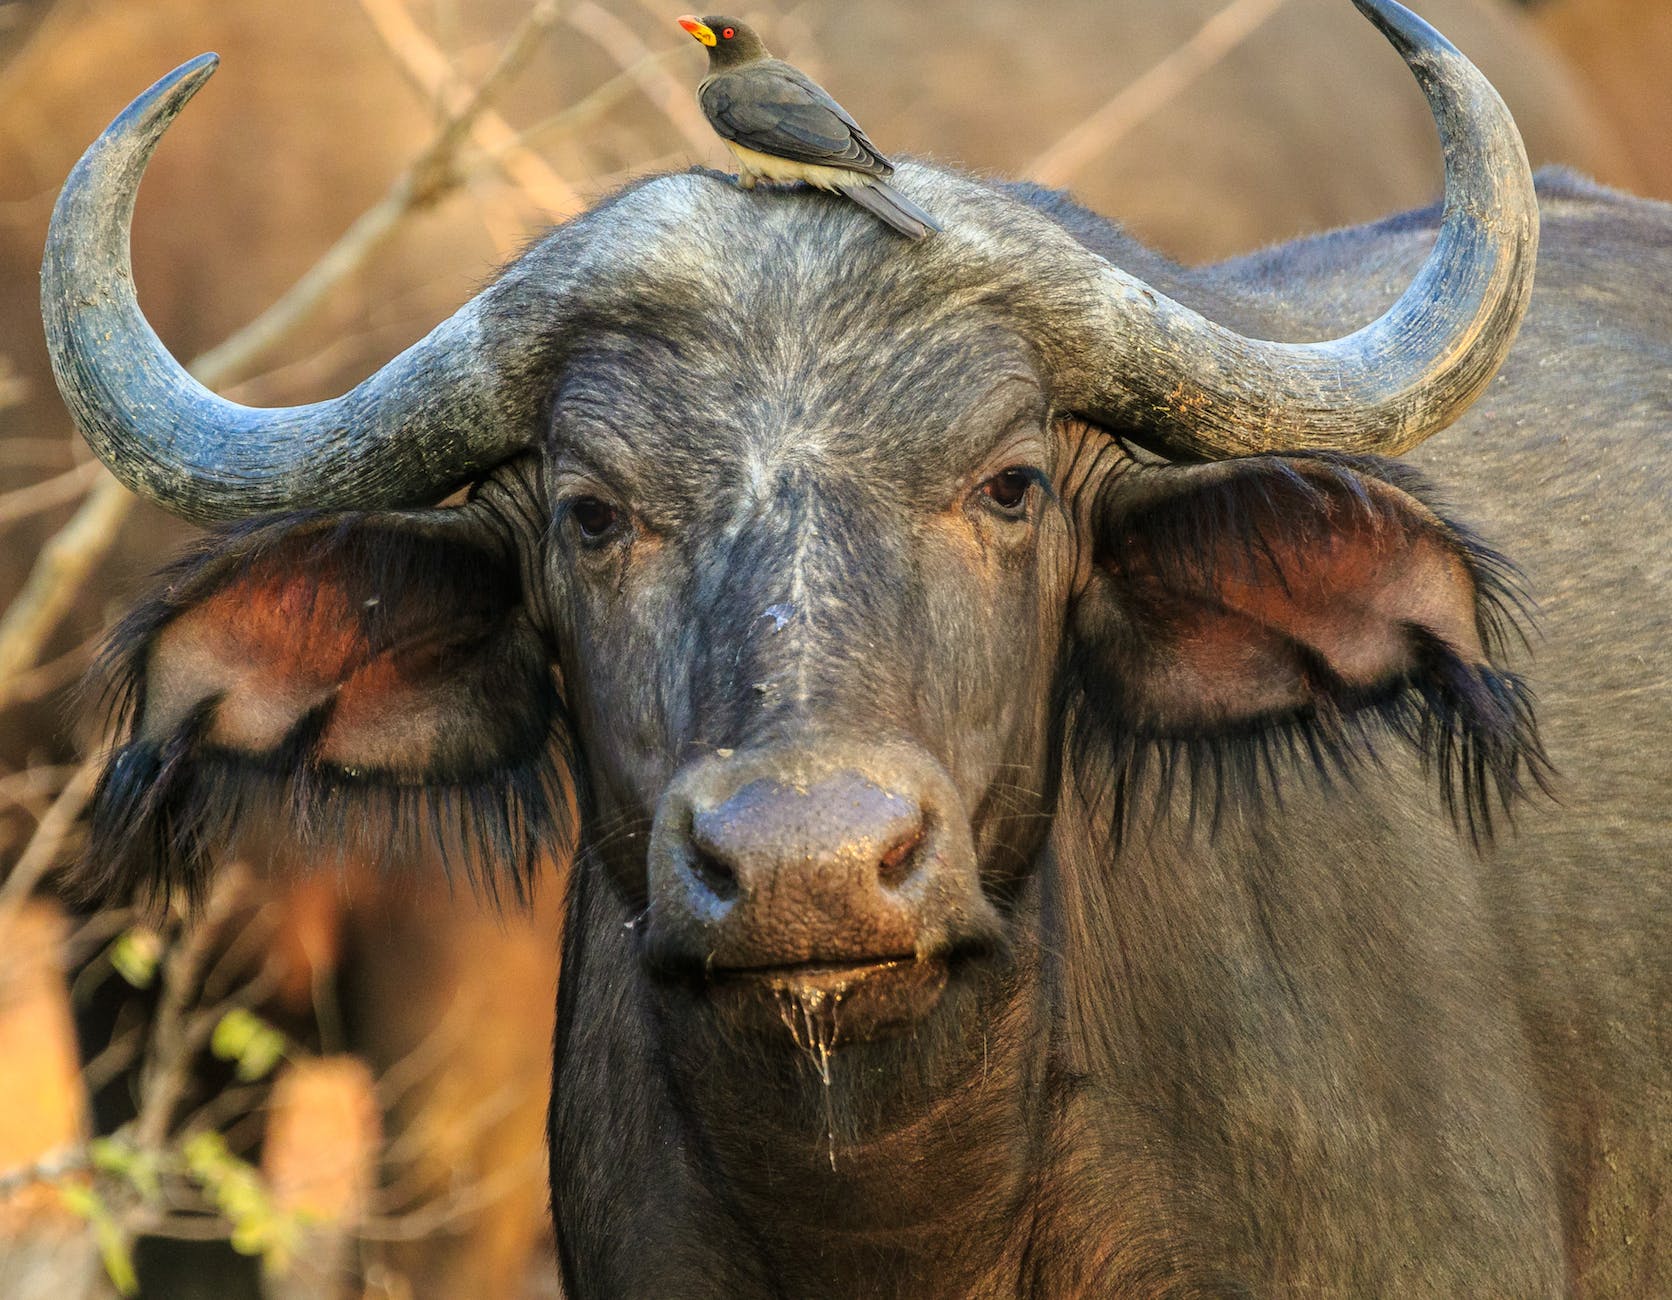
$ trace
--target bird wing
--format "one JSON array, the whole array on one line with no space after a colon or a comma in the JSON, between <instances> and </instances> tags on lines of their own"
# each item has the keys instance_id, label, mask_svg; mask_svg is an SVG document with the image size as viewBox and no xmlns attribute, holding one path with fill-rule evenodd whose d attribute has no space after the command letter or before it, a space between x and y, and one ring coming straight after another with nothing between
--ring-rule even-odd
<instances>
[{"instance_id":1,"label":"bird wing","mask_svg":"<svg viewBox=\"0 0 1672 1300\"><path fill-rule=\"evenodd\" d=\"M875 147L855 121L820 86L791 66L772 60L708 78L699 89L699 102L721 137L757 152L804 163L842 168L883 178L893 173L892 163Z\"/></svg>"}]
</instances>

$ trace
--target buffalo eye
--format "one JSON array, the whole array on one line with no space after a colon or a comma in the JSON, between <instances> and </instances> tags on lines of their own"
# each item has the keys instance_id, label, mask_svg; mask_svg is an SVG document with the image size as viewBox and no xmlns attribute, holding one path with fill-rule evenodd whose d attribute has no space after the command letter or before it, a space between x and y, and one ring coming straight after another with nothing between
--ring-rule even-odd
<instances>
[{"instance_id":1,"label":"buffalo eye","mask_svg":"<svg viewBox=\"0 0 1672 1300\"><path fill-rule=\"evenodd\" d=\"M595 540L603 537L615 527L619 519L619 512L616 507L596 497L585 496L575 499L571 506L571 514L583 538L587 540Z\"/></svg>"},{"instance_id":2,"label":"buffalo eye","mask_svg":"<svg viewBox=\"0 0 1672 1300\"><path fill-rule=\"evenodd\" d=\"M1035 473L1021 467L1010 467L1001 471L980 484L980 492L1001 512L1008 515L1018 516L1022 514L1027 502L1029 490L1035 482Z\"/></svg>"}]
</instances>

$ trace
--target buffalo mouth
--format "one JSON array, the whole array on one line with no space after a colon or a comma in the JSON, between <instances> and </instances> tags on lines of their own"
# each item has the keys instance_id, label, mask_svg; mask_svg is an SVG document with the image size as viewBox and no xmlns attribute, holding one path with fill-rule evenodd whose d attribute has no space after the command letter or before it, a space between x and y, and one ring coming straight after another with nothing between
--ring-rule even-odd
<instances>
[{"instance_id":1,"label":"buffalo mouth","mask_svg":"<svg viewBox=\"0 0 1672 1300\"><path fill-rule=\"evenodd\" d=\"M707 994L717 1013L736 1030L762 1036L784 1035L804 1050L827 1053L844 1044L899 1036L910 1032L935 1009L947 985L949 968L945 958L902 955L836 962L809 962L783 966L715 968L708 973Z\"/></svg>"}]
</instances>

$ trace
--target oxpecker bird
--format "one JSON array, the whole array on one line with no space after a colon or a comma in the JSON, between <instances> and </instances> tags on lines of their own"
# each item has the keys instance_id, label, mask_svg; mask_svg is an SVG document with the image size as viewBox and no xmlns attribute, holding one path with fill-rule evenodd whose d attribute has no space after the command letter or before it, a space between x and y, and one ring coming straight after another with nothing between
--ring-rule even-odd
<instances>
[{"instance_id":1,"label":"oxpecker bird","mask_svg":"<svg viewBox=\"0 0 1672 1300\"><path fill-rule=\"evenodd\" d=\"M688 14L676 21L709 51L709 73L698 88L698 100L708 119L740 162L740 184L749 189L760 179L776 182L800 181L842 194L915 241L941 228L933 217L885 182L895 169L852 118L824 89L795 67L773 56L756 33L735 18L713 15L700 18Z\"/></svg>"}]
</instances>

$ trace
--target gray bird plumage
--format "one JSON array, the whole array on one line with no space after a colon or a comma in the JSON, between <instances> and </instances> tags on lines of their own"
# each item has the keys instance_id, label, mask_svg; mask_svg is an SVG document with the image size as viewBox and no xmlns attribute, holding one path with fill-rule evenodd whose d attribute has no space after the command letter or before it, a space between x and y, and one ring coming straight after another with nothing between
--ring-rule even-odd
<instances>
[{"instance_id":1,"label":"gray bird plumage","mask_svg":"<svg viewBox=\"0 0 1672 1300\"><path fill-rule=\"evenodd\" d=\"M762 153L807 163L844 168L876 177L888 177L894 170L892 162L878 150L859 125L828 93L795 67L775 57L747 64L744 70L712 74L700 84L698 102L722 138Z\"/></svg>"},{"instance_id":2,"label":"gray bird plumage","mask_svg":"<svg viewBox=\"0 0 1672 1300\"><path fill-rule=\"evenodd\" d=\"M699 85L698 101L712 126L740 160L742 185L751 188L757 179L800 181L844 195L908 238L918 240L941 228L937 220L887 182L895 168L855 121L824 89L794 66L772 56L756 35L734 19L711 16L680 19L681 25L710 49L710 75Z\"/></svg>"}]
</instances>

